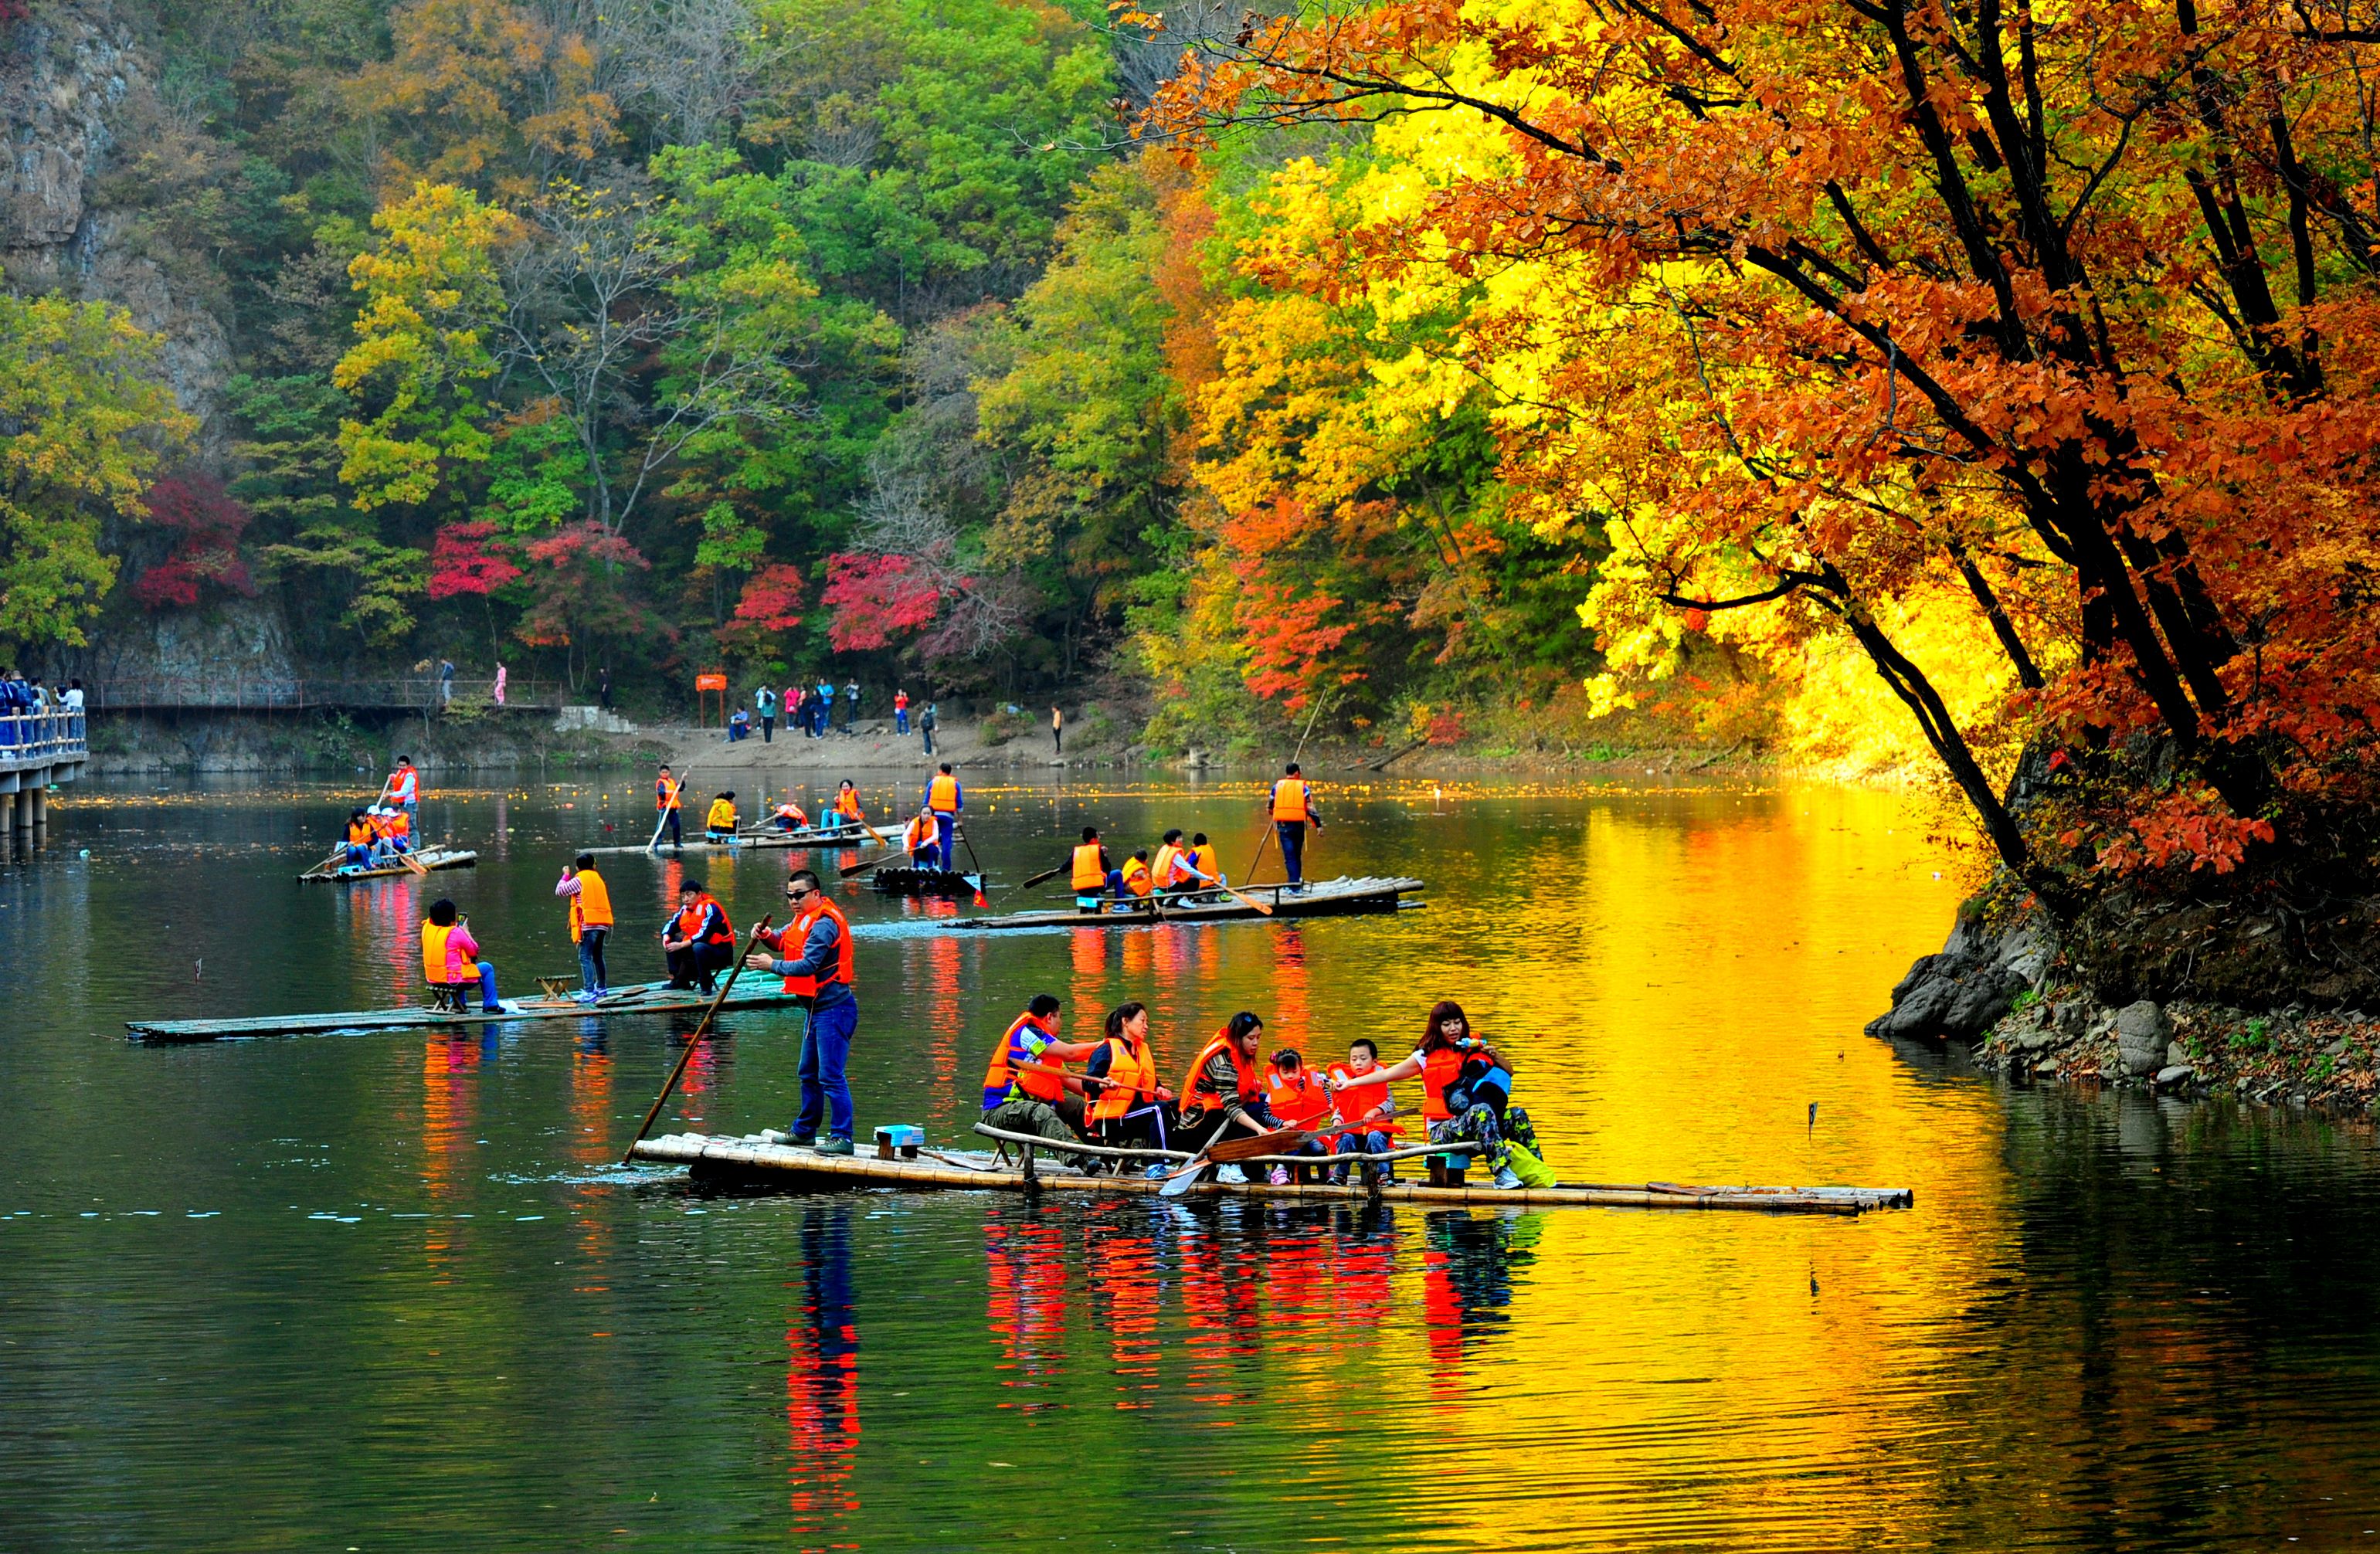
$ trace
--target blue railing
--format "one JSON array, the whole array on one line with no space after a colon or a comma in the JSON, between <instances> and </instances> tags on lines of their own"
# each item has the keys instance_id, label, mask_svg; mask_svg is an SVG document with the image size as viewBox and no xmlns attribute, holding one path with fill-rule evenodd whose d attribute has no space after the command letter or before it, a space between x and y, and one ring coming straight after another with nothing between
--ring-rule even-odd
<instances>
[{"instance_id":1,"label":"blue railing","mask_svg":"<svg viewBox=\"0 0 2380 1554\"><path fill-rule=\"evenodd\" d=\"M84 713L63 709L0 713L0 771L85 759L88 753Z\"/></svg>"}]
</instances>

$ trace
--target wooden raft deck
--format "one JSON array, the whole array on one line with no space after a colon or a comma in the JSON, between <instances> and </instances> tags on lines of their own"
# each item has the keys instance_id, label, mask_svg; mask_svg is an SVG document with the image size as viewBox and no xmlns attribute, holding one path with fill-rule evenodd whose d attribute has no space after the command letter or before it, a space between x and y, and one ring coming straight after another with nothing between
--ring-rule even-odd
<instances>
[{"instance_id":1,"label":"wooden raft deck","mask_svg":"<svg viewBox=\"0 0 2380 1554\"><path fill-rule=\"evenodd\" d=\"M1486 1184L1437 1188L1423 1181L1396 1181L1375 1189L1356 1184L1304 1183L1275 1185L1253 1176L1245 1185L1203 1181L1189 1190L1194 1196L1326 1202L1378 1201L1436 1207L1598 1207L1657 1209L1718 1209L1852 1216L1874 1210L1913 1207L1911 1190L1834 1187L1699 1186L1664 1183L1632 1184L1583 1184L1505 1191ZM1020 1167L1001 1164L987 1151L933 1148L915 1159L883 1160L866 1151L852 1157L826 1157L806 1148L768 1142L757 1135L735 1137L682 1134L644 1139L630 1153L640 1161L686 1165L696 1177L774 1180L794 1190L856 1188L1026 1192L1029 1187ZM1035 1187L1043 1192L1153 1196L1161 1184L1137 1175L1088 1174L1044 1159L1038 1163Z\"/></svg>"},{"instance_id":2,"label":"wooden raft deck","mask_svg":"<svg viewBox=\"0 0 2380 1554\"><path fill-rule=\"evenodd\" d=\"M1197 923L1260 918L1266 915L1229 896L1208 892L1153 907L1147 902L1135 902L1129 911L1114 911L1111 904L1096 914L1068 907L952 920L949 928L977 931L1061 927L1133 928L1167 923ZM1402 901L1402 896L1426 889L1424 880L1407 877L1342 878L1310 883L1305 892L1294 892L1285 883L1239 887L1241 892L1273 907L1274 918L1378 914L1420 909L1422 903Z\"/></svg>"},{"instance_id":3,"label":"wooden raft deck","mask_svg":"<svg viewBox=\"0 0 2380 1554\"><path fill-rule=\"evenodd\" d=\"M734 851L814 848L829 849L888 844L880 838L858 828L829 830L816 827L805 831L740 835L732 840L713 843L696 831L681 844L609 844L580 849L598 856L671 851Z\"/></svg>"},{"instance_id":4,"label":"wooden raft deck","mask_svg":"<svg viewBox=\"0 0 2380 1554\"><path fill-rule=\"evenodd\" d=\"M389 1010L185 1020L132 1021L127 1023L128 1038L142 1042L176 1043L275 1036L409 1030L533 1020L607 1017L617 1014L701 1011L710 1001L698 991L670 991L662 981L614 989L598 1002L584 1005L568 997L538 996L506 1001L513 1006L510 1013L438 1011L426 1005ZM722 1008L743 1009L797 1006L795 997L783 992L781 978L741 977Z\"/></svg>"},{"instance_id":5,"label":"wooden raft deck","mask_svg":"<svg viewBox=\"0 0 2380 1554\"><path fill-rule=\"evenodd\" d=\"M357 868L319 865L298 877L303 882L345 881L409 875L415 872L403 863L394 861L382 865ZM476 851L433 847L421 850L413 856L427 870L476 867Z\"/></svg>"}]
</instances>

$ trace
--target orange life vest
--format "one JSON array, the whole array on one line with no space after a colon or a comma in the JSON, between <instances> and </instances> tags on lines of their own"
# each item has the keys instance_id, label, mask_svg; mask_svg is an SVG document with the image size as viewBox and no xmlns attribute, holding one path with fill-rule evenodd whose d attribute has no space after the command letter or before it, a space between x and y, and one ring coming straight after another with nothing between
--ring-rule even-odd
<instances>
[{"instance_id":1,"label":"orange life vest","mask_svg":"<svg viewBox=\"0 0 2380 1554\"><path fill-rule=\"evenodd\" d=\"M1430 1051L1425 1058L1423 1074L1424 1094L1423 1118L1427 1122L1449 1120L1451 1115L1445 1102L1444 1092L1458 1077L1470 1054L1457 1048L1440 1047Z\"/></svg>"},{"instance_id":2,"label":"orange life vest","mask_svg":"<svg viewBox=\"0 0 2380 1554\"><path fill-rule=\"evenodd\" d=\"M855 789L843 789L838 791L833 806L833 812L855 821L864 821L865 816Z\"/></svg>"},{"instance_id":3,"label":"orange life vest","mask_svg":"<svg viewBox=\"0 0 2380 1554\"><path fill-rule=\"evenodd\" d=\"M1119 1119L1131 1110L1154 1099L1158 1082L1153 1054L1145 1043L1136 1049L1123 1038L1110 1038L1105 1044L1111 1059L1106 1083L1089 1110L1088 1116L1093 1123Z\"/></svg>"},{"instance_id":4,"label":"orange life vest","mask_svg":"<svg viewBox=\"0 0 2380 1554\"><path fill-rule=\"evenodd\" d=\"M352 845L369 845L373 839L373 832L369 819L351 819L346 828L346 842Z\"/></svg>"},{"instance_id":5,"label":"orange life vest","mask_svg":"<svg viewBox=\"0 0 2380 1554\"><path fill-rule=\"evenodd\" d=\"M1264 1088L1263 1080L1253 1072L1253 1065L1244 1059L1226 1029L1206 1042L1193 1060L1180 1091L1184 1124L1209 1111L1220 1109L1220 1101L1211 1099L1199 1092L1200 1080L1210 1058L1219 1052L1228 1053L1235 1071L1235 1099L1244 1105L1262 1098Z\"/></svg>"},{"instance_id":6,"label":"orange life vest","mask_svg":"<svg viewBox=\"0 0 2380 1554\"><path fill-rule=\"evenodd\" d=\"M1102 858L1102 847L1097 841L1079 844L1073 851L1071 881L1073 889L1079 893L1096 893L1105 887L1106 872Z\"/></svg>"},{"instance_id":7,"label":"orange life vest","mask_svg":"<svg viewBox=\"0 0 2380 1554\"><path fill-rule=\"evenodd\" d=\"M1208 881L1219 880L1219 851L1213 844L1208 844L1190 850L1188 856L1193 867Z\"/></svg>"},{"instance_id":8,"label":"orange life vest","mask_svg":"<svg viewBox=\"0 0 2380 1554\"><path fill-rule=\"evenodd\" d=\"M912 819L905 831L903 839L905 846L912 851L917 850L935 841L938 835L938 827L929 816L922 814Z\"/></svg>"},{"instance_id":9,"label":"orange life vest","mask_svg":"<svg viewBox=\"0 0 2380 1554\"><path fill-rule=\"evenodd\" d=\"M1272 818L1277 821L1305 821L1309 817L1309 789L1302 778L1285 777L1275 784L1272 796Z\"/></svg>"},{"instance_id":10,"label":"orange life vest","mask_svg":"<svg viewBox=\"0 0 2380 1554\"><path fill-rule=\"evenodd\" d=\"M1156 854L1151 866L1151 872L1156 887L1160 890L1171 890L1177 881L1183 851L1176 844L1161 844Z\"/></svg>"},{"instance_id":11,"label":"orange life vest","mask_svg":"<svg viewBox=\"0 0 2380 1554\"><path fill-rule=\"evenodd\" d=\"M582 929L589 927L608 929L613 926L614 919L606 884L593 869L582 869L577 872L578 892L570 898L570 930L573 942L579 941Z\"/></svg>"},{"instance_id":12,"label":"orange life vest","mask_svg":"<svg viewBox=\"0 0 2380 1554\"><path fill-rule=\"evenodd\" d=\"M953 775L938 774L929 783L927 802L927 807L938 814L954 814L958 811L960 799L960 786Z\"/></svg>"},{"instance_id":13,"label":"orange life vest","mask_svg":"<svg viewBox=\"0 0 2380 1554\"><path fill-rule=\"evenodd\" d=\"M988 1111L1008 1096L1012 1084L1032 1099L1052 1103L1065 1093L1062 1075L1038 1070L1061 1066L1047 1058L1038 1058L1019 1049L1018 1040L1027 1027L1054 1041L1056 1034L1029 1013L1019 1016L1004 1032L987 1068L983 1085L983 1106Z\"/></svg>"},{"instance_id":14,"label":"orange life vest","mask_svg":"<svg viewBox=\"0 0 2380 1554\"><path fill-rule=\"evenodd\" d=\"M808 826L808 817L797 806L789 801L775 807L774 814L776 819L792 820L797 826Z\"/></svg>"},{"instance_id":15,"label":"orange life vest","mask_svg":"<svg viewBox=\"0 0 2380 1554\"><path fill-rule=\"evenodd\" d=\"M1330 1111L1330 1098L1326 1090L1315 1082L1311 1070L1301 1067L1293 1084L1277 1069L1268 1066L1265 1076L1268 1103L1278 1120L1295 1127L1313 1127Z\"/></svg>"},{"instance_id":16,"label":"orange life vest","mask_svg":"<svg viewBox=\"0 0 2380 1554\"><path fill-rule=\"evenodd\" d=\"M854 986L855 960L850 927L844 915L820 892L813 892L805 902L803 910L779 938L780 948L792 953L778 956L782 959L797 959L818 917L824 916L835 922L839 930L836 969L824 979L811 976L786 976L783 984L785 993L814 997L822 983L839 983L848 989Z\"/></svg>"},{"instance_id":17,"label":"orange life vest","mask_svg":"<svg viewBox=\"0 0 2380 1554\"><path fill-rule=\"evenodd\" d=\"M418 781L416 770L408 766L399 768L392 773L388 786L394 793L395 801L400 804L417 801Z\"/></svg>"},{"instance_id":18,"label":"orange life vest","mask_svg":"<svg viewBox=\"0 0 2380 1554\"><path fill-rule=\"evenodd\" d=\"M401 809L392 813L388 819L389 834L394 842L409 842L411 830L410 818Z\"/></svg>"},{"instance_id":19,"label":"orange life vest","mask_svg":"<svg viewBox=\"0 0 2380 1554\"><path fill-rule=\"evenodd\" d=\"M1332 1105L1339 1121L1353 1127L1390 1098L1390 1086L1381 1083L1359 1085L1354 1087L1336 1090L1332 1093ZM1365 1131L1381 1131L1394 1136L1399 1131L1394 1120L1383 1118L1364 1125ZM1343 1085L1355 1076L1342 1065L1334 1065L1330 1071L1330 1076Z\"/></svg>"},{"instance_id":20,"label":"orange life vest","mask_svg":"<svg viewBox=\"0 0 2380 1554\"><path fill-rule=\"evenodd\" d=\"M656 795L656 804L657 811L680 808L679 790L682 784L664 778L657 779Z\"/></svg>"},{"instance_id":21,"label":"orange life vest","mask_svg":"<svg viewBox=\"0 0 2380 1554\"><path fill-rule=\"evenodd\" d=\"M722 906L709 892L702 892L693 905L682 909L672 917L670 937L684 941L689 939L705 919L705 908L717 908L716 925L698 941L718 945L733 945L735 941L733 927Z\"/></svg>"},{"instance_id":22,"label":"orange life vest","mask_svg":"<svg viewBox=\"0 0 2380 1554\"><path fill-rule=\"evenodd\" d=\"M425 980L433 985L444 986L449 984L447 941L454 930L454 925L441 926L426 920L422 926L421 938Z\"/></svg>"},{"instance_id":23,"label":"orange life vest","mask_svg":"<svg viewBox=\"0 0 2380 1554\"><path fill-rule=\"evenodd\" d=\"M1148 865L1135 857L1127 859L1122 867L1122 880L1125 890L1135 896L1145 897L1151 892L1151 877Z\"/></svg>"}]
</instances>

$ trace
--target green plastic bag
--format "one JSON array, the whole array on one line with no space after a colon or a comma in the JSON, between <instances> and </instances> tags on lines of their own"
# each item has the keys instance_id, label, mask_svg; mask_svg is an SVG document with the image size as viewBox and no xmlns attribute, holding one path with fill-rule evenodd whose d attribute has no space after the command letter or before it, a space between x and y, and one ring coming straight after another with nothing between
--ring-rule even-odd
<instances>
[{"instance_id":1,"label":"green plastic bag","mask_svg":"<svg viewBox=\"0 0 2380 1554\"><path fill-rule=\"evenodd\" d=\"M1553 1170L1536 1153L1521 1144L1508 1139L1505 1143L1505 1164L1521 1181L1525 1188L1550 1188L1559 1184L1559 1180Z\"/></svg>"}]
</instances>

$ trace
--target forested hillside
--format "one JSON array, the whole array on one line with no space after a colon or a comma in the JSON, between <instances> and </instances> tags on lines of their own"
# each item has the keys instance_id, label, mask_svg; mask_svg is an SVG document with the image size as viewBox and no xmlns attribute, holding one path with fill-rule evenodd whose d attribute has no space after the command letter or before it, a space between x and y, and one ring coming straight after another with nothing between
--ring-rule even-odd
<instances>
[{"instance_id":1,"label":"forested hillside","mask_svg":"<svg viewBox=\"0 0 2380 1554\"><path fill-rule=\"evenodd\" d=\"M1223 746L1307 722L1379 743L1588 730L1606 714L1873 766L1923 756L1962 794L2011 875L2059 903L2137 868L2224 875L2257 854L2366 868L2380 680L2370 577L2380 414L2374 29L2347 6L2102 4L2068 12L1879 0L1472 7L1399 0L1276 16L1016 0L298 1L121 10L55 0L9 23L6 105L21 141L10 221L8 553L0 631L25 648L277 589L310 662L506 661L581 681L601 662L656 692L719 662L739 677L815 668L1025 698L1099 674L1146 687L1152 746Z\"/></svg>"},{"instance_id":2,"label":"forested hillside","mask_svg":"<svg viewBox=\"0 0 2380 1554\"><path fill-rule=\"evenodd\" d=\"M107 498L58 490L39 541L11 559L8 635L27 648L257 595L285 602L299 658L391 669L431 656L678 690L698 666L775 675L812 667L1022 697L1101 672L1149 685L1157 744L1220 744L1323 710L1336 727L1453 738L1476 709L1583 699L1594 643L1576 617L1595 551L1505 510L1484 394L1402 365L1444 334L1445 317L1315 300L1269 274L1289 245L1318 240L1380 149L1337 132L1292 129L1205 155L1145 135L1144 111L1184 44L1081 0L698 0L604 8L570 0L323 0L216 6L126 1L104 13L149 67L110 108L91 199L225 344L220 384L176 383L198 426L145 408L108 443L134 480ZM67 323L65 304L107 289L57 272L14 276L51 328L126 333L86 363L128 407L163 370L172 330L146 346L120 314ZM9 30L19 55L64 48L66 12L36 8Z\"/></svg>"}]
</instances>

